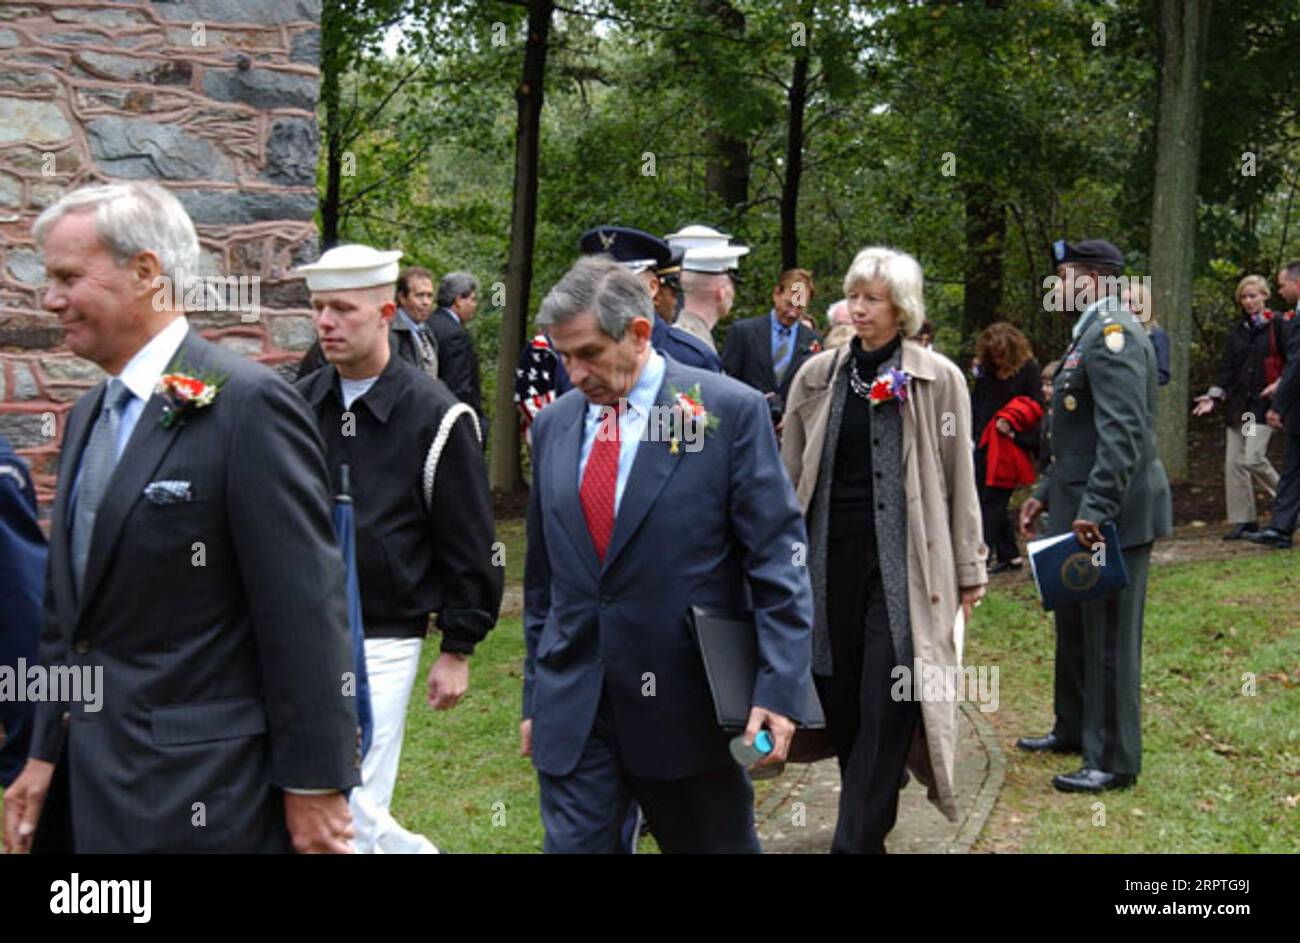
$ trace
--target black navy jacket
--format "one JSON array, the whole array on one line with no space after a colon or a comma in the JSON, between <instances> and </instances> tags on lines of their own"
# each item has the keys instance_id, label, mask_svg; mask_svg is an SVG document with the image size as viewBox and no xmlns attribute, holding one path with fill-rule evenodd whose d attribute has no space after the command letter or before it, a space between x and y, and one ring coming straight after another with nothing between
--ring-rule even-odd
<instances>
[{"instance_id":1,"label":"black navy jacket","mask_svg":"<svg viewBox=\"0 0 1300 943\"><path fill-rule=\"evenodd\" d=\"M347 464L356 524L356 555L366 637L424 637L430 613L437 613L443 651L470 653L496 622L503 588L503 568L493 565L493 515L483 451L469 416L454 422L437 467L431 507L425 508L423 472L427 454L443 418L456 401L442 381L433 380L398 357L392 357L374 385L345 411L336 368L332 364L297 382L297 388L310 405L325 444L326 462L336 494L341 488L340 466ZM345 427L345 414L350 412L352 423Z\"/></svg>"}]
</instances>

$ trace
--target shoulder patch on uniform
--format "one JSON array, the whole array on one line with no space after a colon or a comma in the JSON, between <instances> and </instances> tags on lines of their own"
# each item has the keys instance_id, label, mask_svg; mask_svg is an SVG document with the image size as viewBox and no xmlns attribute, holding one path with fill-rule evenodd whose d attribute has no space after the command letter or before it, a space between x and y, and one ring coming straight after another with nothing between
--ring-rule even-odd
<instances>
[{"instance_id":1,"label":"shoulder patch on uniform","mask_svg":"<svg viewBox=\"0 0 1300 943\"><path fill-rule=\"evenodd\" d=\"M1119 353L1123 351L1125 346L1125 327L1121 324L1109 324L1103 328L1104 339L1106 347L1113 353Z\"/></svg>"}]
</instances>

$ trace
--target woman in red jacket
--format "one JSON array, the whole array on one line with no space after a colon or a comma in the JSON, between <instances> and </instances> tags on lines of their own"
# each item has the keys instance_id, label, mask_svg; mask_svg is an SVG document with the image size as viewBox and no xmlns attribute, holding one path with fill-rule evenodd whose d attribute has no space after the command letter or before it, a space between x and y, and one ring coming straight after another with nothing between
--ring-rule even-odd
<instances>
[{"instance_id":1,"label":"woman in red jacket","mask_svg":"<svg viewBox=\"0 0 1300 943\"><path fill-rule=\"evenodd\" d=\"M1026 336L1008 322L998 322L983 330L977 341L974 371L976 380L972 396L972 433L975 438L975 464L982 514L985 544L997 559L988 572L997 573L1020 568L1024 564L1008 514L1008 503L1016 486L1033 483L1043 405L1039 370Z\"/></svg>"}]
</instances>

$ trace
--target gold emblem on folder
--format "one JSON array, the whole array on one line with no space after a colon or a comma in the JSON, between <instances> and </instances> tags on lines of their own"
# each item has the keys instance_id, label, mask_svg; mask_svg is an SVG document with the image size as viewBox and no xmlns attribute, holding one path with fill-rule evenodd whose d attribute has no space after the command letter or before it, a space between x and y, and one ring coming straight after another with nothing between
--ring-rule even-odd
<instances>
[{"instance_id":1,"label":"gold emblem on folder","mask_svg":"<svg viewBox=\"0 0 1300 943\"><path fill-rule=\"evenodd\" d=\"M1072 592L1082 592L1090 590L1101 578L1100 567L1093 564L1092 557L1088 552L1081 551L1070 555L1062 564L1060 574L1062 584Z\"/></svg>"}]
</instances>

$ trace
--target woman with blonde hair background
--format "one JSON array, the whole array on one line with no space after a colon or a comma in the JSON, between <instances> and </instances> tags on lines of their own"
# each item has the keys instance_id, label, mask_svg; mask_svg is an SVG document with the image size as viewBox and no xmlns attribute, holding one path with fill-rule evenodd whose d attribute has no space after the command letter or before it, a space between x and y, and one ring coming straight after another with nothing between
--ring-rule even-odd
<instances>
[{"instance_id":1,"label":"woman with blonde hair background","mask_svg":"<svg viewBox=\"0 0 1300 943\"><path fill-rule=\"evenodd\" d=\"M914 258L892 249L873 247L858 253L843 283L856 335L849 344L809 358L795 377L787 401L781 453L808 523L810 575L814 590L813 670L841 770L842 785L833 852L880 852L896 818L899 791L908 757L934 803L951 819L956 817L953 776L958 704L948 691L940 700L921 700L922 678L912 676L917 664L940 669L961 664L961 640L956 631L959 612L965 620L983 593L987 577L970 443L970 408L964 377L951 361L909 340L924 319L922 271ZM911 679L897 698L900 679Z\"/></svg>"},{"instance_id":2,"label":"woman with blonde hair background","mask_svg":"<svg viewBox=\"0 0 1300 943\"><path fill-rule=\"evenodd\" d=\"M1224 469L1226 510L1230 527L1222 539L1235 541L1259 530L1255 497L1256 482L1272 497L1276 494L1279 476L1266 454L1272 431L1264 419L1281 368L1285 346L1282 336L1282 320L1265 307L1269 294L1268 282L1260 275L1248 275L1239 281L1235 296L1240 315L1227 337L1216 384L1198 398L1192 414L1199 417L1209 414L1220 401L1225 407L1226 436Z\"/></svg>"}]
</instances>

